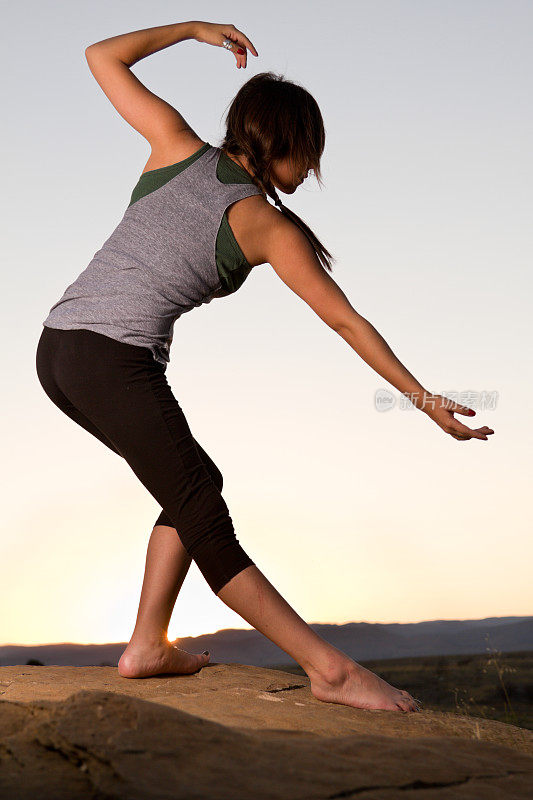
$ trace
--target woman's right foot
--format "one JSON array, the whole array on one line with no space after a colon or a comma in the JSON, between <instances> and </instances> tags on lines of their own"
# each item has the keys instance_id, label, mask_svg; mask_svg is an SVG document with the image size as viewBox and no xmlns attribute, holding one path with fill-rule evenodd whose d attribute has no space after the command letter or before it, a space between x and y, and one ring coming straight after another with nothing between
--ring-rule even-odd
<instances>
[{"instance_id":1,"label":"woman's right foot","mask_svg":"<svg viewBox=\"0 0 533 800\"><path fill-rule=\"evenodd\" d=\"M321 675L310 675L311 685L311 691L314 697L324 702L337 703L357 708L367 709L401 711L408 712L421 710L418 702L407 691L397 689L374 673L349 658L346 662L326 678Z\"/></svg>"},{"instance_id":2,"label":"woman's right foot","mask_svg":"<svg viewBox=\"0 0 533 800\"><path fill-rule=\"evenodd\" d=\"M142 643L131 640L118 663L118 671L121 677L130 678L141 678L164 674L192 674L208 664L210 659L209 654L191 654L177 646L178 639L173 642L161 640L156 644L146 642Z\"/></svg>"}]
</instances>

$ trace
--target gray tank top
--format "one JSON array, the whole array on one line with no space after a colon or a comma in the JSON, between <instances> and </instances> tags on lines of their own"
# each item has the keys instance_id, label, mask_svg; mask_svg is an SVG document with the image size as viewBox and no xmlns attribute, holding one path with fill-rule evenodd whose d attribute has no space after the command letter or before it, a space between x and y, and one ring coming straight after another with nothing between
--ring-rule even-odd
<instances>
[{"instance_id":1,"label":"gray tank top","mask_svg":"<svg viewBox=\"0 0 533 800\"><path fill-rule=\"evenodd\" d=\"M217 176L217 166L223 151L207 142L200 148L199 157L160 186L129 205L118 225L84 270L52 307L43 325L54 328L92 330L125 343L149 348L156 360L166 366L169 361L175 319L195 307L233 292L227 283L221 281L216 258L217 235L227 208L236 201L262 192L254 183L222 183Z\"/></svg>"}]
</instances>

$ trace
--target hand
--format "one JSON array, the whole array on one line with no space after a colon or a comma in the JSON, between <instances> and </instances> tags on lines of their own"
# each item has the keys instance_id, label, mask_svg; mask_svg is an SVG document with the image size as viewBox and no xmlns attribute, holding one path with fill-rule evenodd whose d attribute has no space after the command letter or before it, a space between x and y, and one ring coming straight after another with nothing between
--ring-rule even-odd
<instances>
[{"instance_id":1,"label":"hand","mask_svg":"<svg viewBox=\"0 0 533 800\"><path fill-rule=\"evenodd\" d=\"M246 67L247 63L247 47L253 55L258 56L256 49L248 38L232 24L223 24L204 22L200 22L195 23L195 33L194 37L197 41L206 43L215 46L222 47L224 39L228 39L232 41L232 51L236 58L236 64L237 68Z\"/></svg>"},{"instance_id":2,"label":"hand","mask_svg":"<svg viewBox=\"0 0 533 800\"><path fill-rule=\"evenodd\" d=\"M422 410L444 430L458 440L463 441L475 438L486 440L494 431L486 426L476 429L472 429L462 423L453 416L453 412L467 415L474 416L476 412L466 406L456 403L450 399L440 395L436 395L425 392L422 404L418 407Z\"/></svg>"}]
</instances>

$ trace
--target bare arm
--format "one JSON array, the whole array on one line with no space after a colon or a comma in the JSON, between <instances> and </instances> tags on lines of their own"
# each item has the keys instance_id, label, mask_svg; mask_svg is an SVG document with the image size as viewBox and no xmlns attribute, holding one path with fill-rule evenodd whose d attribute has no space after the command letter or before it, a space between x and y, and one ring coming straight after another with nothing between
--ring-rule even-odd
<instances>
[{"instance_id":1,"label":"bare arm","mask_svg":"<svg viewBox=\"0 0 533 800\"><path fill-rule=\"evenodd\" d=\"M91 72L110 101L122 117L161 153L172 150L173 156L177 159L181 143L185 148L183 157L189 155L203 143L179 112L171 105L150 91L131 71L130 67L142 59L174 44L191 39L221 47L225 38L230 38L233 43L232 48L238 67L246 66L246 47L257 56L254 46L244 34L232 25L223 25L198 21L188 21L139 30L115 36L92 44L86 48L85 53Z\"/></svg>"},{"instance_id":2,"label":"bare arm","mask_svg":"<svg viewBox=\"0 0 533 800\"><path fill-rule=\"evenodd\" d=\"M122 117L154 146L161 146L168 143L169 138L175 137L182 132L197 136L178 111L164 100L153 93L131 72L130 67L143 58L172 44L193 38L194 34L193 23L184 22L118 35L90 45L84 52L91 72L110 101Z\"/></svg>"},{"instance_id":3,"label":"bare arm","mask_svg":"<svg viewBox=\"0 0 533 800\"><path fill-rule=\"evenodd\" d=\"M487 434L494 432L485 426L476 430L470 429L454 418L452 411L473 416L475 411L441 396L426 391L422 385L397 358L385 340L372 324L354 309L344 293L328 273L322 268L308 239L296 225L276 211L277 217L274 223L270 226L266 241L267 259L283 282L312 308L325 323L339 334L366 363L404 395L408 396L415 406L425 412L445 431L460 440L471 438L487 439Z\"/></svg>"}]
</instances>

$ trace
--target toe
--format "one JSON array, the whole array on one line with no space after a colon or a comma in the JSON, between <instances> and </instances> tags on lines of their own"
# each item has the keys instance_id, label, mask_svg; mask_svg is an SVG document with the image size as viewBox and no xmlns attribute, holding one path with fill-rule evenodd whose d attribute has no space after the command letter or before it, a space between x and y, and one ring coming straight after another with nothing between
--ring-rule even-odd
<instances>
[{"instance_id":1,"label":"toe","mask_svg":"<svg viewBox=\"0 0 533 800\"><path fill-rule=\"evenodd\" d=\"M416 710L415 703L413 699L409 696L400 698L397 702L401 709L406 712L411 712Z\"/></svg>"},{"instance_id":2,"label":"toe","mask_svg":"<svg viewBox=\"0 0 533 800\"><path fill-rule=\"evenodd\" d=\"M399 690L403 696L402 700L406 702L408 707L408 711L420 711L419 702L414 698L405 690Z\"/></svg>"}]
</instances>

